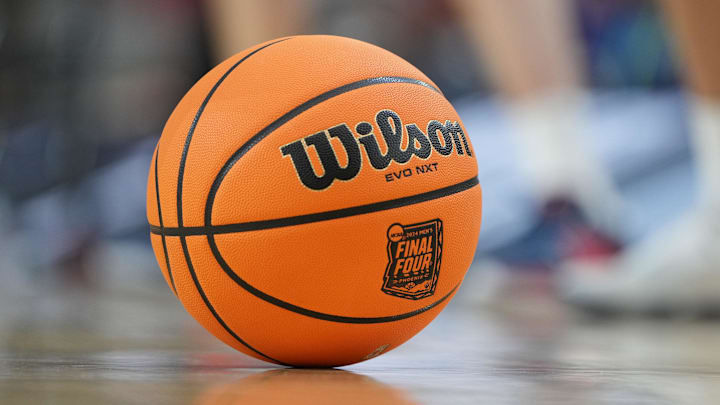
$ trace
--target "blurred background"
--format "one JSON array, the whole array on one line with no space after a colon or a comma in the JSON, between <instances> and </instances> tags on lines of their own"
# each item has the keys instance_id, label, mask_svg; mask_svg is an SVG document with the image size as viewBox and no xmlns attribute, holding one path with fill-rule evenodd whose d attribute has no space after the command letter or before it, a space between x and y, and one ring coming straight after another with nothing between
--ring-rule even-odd
<instances>
[{"instance_id":1,"label":"blurred background","mask_svg":"<svg viewBox=\"0 0 720 405\"><path fill-rule=\"evenodd\" d=\"M19 375L16 385L0 385L19 397L37 388L21 376L54 378L71 363L111 365L109 373L143 364L151 368L120 375L130 381L175 372L174 366L258 365L254 360L238 360L186 315L165 284L151 249L145 213L146 178L153 150L168 116L183 94L213 65L252 45L283 35L320 33L350 36L383 47L413 63L436 83L459 111L475 148L484 195L483 225L474 263L456 300L416 342L395 351L403 354L471 359L489 368L486 376L537 385L534 392L550 395L563 390L578 401L588 389L604 396L607 385L593 385L585 376L555 385L533 378L533 371L555 366L559 378L578 367L619 368L641 364L653 373L679 369L718 370L719 359L713 352L719 332L712 321L720 309L720 214L720 63L718 53L720 6L715 1L587 0L267 0L103 0L0 0L0 377ZM673 398L707 388L690 382L664 386L662 374L639 389L607 384L624 398ZM392 366L395 352L374 361L376 377L391 385L453 386L448 376L419 377L411 382L398 374L383 374L382 366ZM448 329L462 344L433 354L432 341ZM138 388L142 395L196 390L192 382L183 387ZM91 401L127 393L109 386L106 391L83 393ZM665 323L678 316L711 321L689 324ZM595 316L621 314L620 325ZM61 388L47 388L49 398L64 394ZM429 388L423 393L441 402L443 397ZM472 386L472 372L457 384ZM27 367L27 359L38 353L41 360ZM425 367L422 356L407 364ZM505 374L492 371L504 368L523 372ZM460 348L475 347L472 357Z\"/></svg>"},{"instance_id":2,"label":"blurred background","mask_svg":"<svg viewBox=\"0 0 720 405\"><path fill-rule=\"evenodd\" d=\"M610 254L625 242L642 237L688 208L693 198L693 175L688 144L687 108L673 42L661 5L654 1L588 0L550 2L551 6L514 1L507 7L485 2L439 0L351 1L156 1L3 1L0 5L0 259L4 282L1 288L14 292L72 285L90 288L162 287L161 273L155 269L144 211L146 175L155 142L177 101L201 75L221 60L253 44L290 33L323 33L349 36L377 44L407 59L434 80L459 110L476 148L485 200L478 263L488 263L494 276L502 269L547 271L577 249ZM543 181L524 174L522 137L543 136L523 133L525 124L581 140L627 201L623 209L590 224L565 203L537 192L532 185ZM534 102L558 105L559 111L540 111L540 118L526 117ZM512 7L545 10L541 13L512 11Z\"/></svg>"}]
</instances>

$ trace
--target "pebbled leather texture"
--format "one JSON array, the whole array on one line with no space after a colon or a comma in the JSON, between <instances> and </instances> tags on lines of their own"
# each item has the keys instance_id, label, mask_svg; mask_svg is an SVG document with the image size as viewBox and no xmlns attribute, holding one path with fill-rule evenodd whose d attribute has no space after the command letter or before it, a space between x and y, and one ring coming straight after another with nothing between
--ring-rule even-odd
<instances>
[{"instance_id":1,"label":"pebbled leather texture","mask_svg":"<svg viewBox=\"0 0 720 405\"><path fill-rule=\"evenodd\" d=\"M479 185L417 203L301 224L218 234L202 234L205 227L256 222L270 221L396 200L460 184L476 177L477 165L467 133L448 138L445 130L427 132L431 120L465 130L452 106L425 75L394 54L358 40L331 36L300 36L262 44L231 57L203 76L180 101L165 125L148 178L147 217L155 232L150 235L160 268L188 312L215 336L244 353L283 365L332 366L354 363L392 349L416 334L440 312L458 288L472 259L480 227L482 197ZM421 299L406 299L381 291L388 258L388 228L393 224L409 225L438 219L442 222L442 257L433 294ZM291 156L282 152L284 146L299 141L317 177L326 170L319 148L309 137L319 133L313 140L328 143L340 169L360 155L359 170L350 179L336 179L321 190L305 186ZM408 150L408 125L414 124L428 140L440 142L421 154L391 160L385 169L377 169L357 129L360 123L369 123L381 155L391 150L384 135L393 130L402 141L398 148ZM375 116L388 109L401 121L391 121L384 132ZM345 134L344 142L330 129L345 124L358 146ZM389 77L405 79L370 82L356 88L342 87L364 80ZM414 314L388 321L355 321L351 319L387 319L404 314ZM431 144L421 139L412 144L417 149ZM164 228L176 228L174 234L161 235ZM311 101L324 93L329 96L316 103ZM195 227L194 233L182 234L187 227ZM178 177L182 174L181 193L178 193ZM454 149L444 155L449 140ZM162 229L158 208L162 211Z\"/></svg>"}]
</instances>

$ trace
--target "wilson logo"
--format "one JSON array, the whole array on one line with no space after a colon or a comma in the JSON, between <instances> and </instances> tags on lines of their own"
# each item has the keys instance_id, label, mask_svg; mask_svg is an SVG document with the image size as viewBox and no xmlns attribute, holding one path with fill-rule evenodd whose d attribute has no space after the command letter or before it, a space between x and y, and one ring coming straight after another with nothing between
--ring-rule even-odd
<instances>
[{"instance_id":1,"label":"wilson logo","mask_svg":"<svg viewBox=\"0 0 720 405\"><path fill-rule=\"evenodd\" d=\"M447 120L444 124L436 120L428 121L425 133L415 123L403 125L399 115L390 110L381 110L374 117L386 146L386 153L382 152L377 138L370 123L362 122L356 125L357 138L348 126L344 123L295 141L280 148L283 156L290 156L301 183L312 190L323 190L330 186L335 179L347 181L356 177L361 169L363 149L372 167L378 170L386 169L393 161L404 166L414 156L426 160L435 152L442 156L452 155L453 150L459 155L472 156L465 134L457 121L452 122ZM332 138L337 138L342 146L347 157L347 163L341 167L331 141ZM307 151L309 147L314 147L322 166L322 174L318 175L313 168Z\"/></svg>"}]
</instances>

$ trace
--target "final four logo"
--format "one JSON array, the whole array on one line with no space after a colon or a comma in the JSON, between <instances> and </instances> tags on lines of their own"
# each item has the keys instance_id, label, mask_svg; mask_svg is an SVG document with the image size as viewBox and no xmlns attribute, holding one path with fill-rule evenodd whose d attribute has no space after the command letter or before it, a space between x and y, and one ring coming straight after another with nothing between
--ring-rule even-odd
<instances>
[{"instance_id":1,"label":"final four logo","mask_svg":"<svg viewBox=\"0 0 720 405\"><path fill-rule=\"evenodd\" d=\"M448 156L455 150L458 155L472 156L464 131L459 123L447 120L443 123L436 120L430 120L427 124L424 133L415 123L403 125L398 114L390 110L380 110L374 118L384 141L386 150L383 154L377 136L373 133L373 126L367 122L361 122L356 125L355 130L359 136L357 139L349 127L344 123L305 137L280 147L282 155L290 157L300 180L307 187L314 190L323 190L330 186L335 179L346 181L353 179L359 173L362 163L361 146L365 152L372 167L379 171L385 169L394 161L404 166L414 156L427 160L434 151L441 156ZM347 157L347 163L343 168L339 164L336 153L331 143L331 138L338 138ZM314 170L306 149L312 146L315 149L323 169L320 177Z\"/></svg>"},{"instance_id":2,"label":"final four logo","mask_svg":"<svg viewBox=\"0 0 720 405\"><path fill-rule=\"evenodd\" d=\"M433 295L437 282L441 263L443 234L442 222L439 218L431 221L408 225L392 224L387 231L388 243L387 247L388 259L388 264L385 271L382 291L390 295L415 300Z\"/></svg>"}]
</instances>

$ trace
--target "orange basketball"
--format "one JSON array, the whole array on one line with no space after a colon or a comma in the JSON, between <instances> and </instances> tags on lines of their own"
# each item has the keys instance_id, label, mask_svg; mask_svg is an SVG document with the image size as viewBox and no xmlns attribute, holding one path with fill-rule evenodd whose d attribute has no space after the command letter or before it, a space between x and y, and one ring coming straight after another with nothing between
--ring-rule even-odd
<instances>
[{"instance_id":1,"label":"orange basketball","mask_svg":"<svg viewBox=\"0 0 720 405\"><path fill-rule=\"evenodd\" d=\"M278 364L302 366L339 366L362 361L393 349L417 333L437 315L457 291L472 260L480 227L481 197L474 152L460 118L438 88L419 70L390 52L357 40L331 36L297 36L270 41L239 53L213 68L190 89L169 117L155 152L148 180L147 211L153 247L165 279L191 315L216 337L245 354Z\"/></svg>"}]
</instances>

